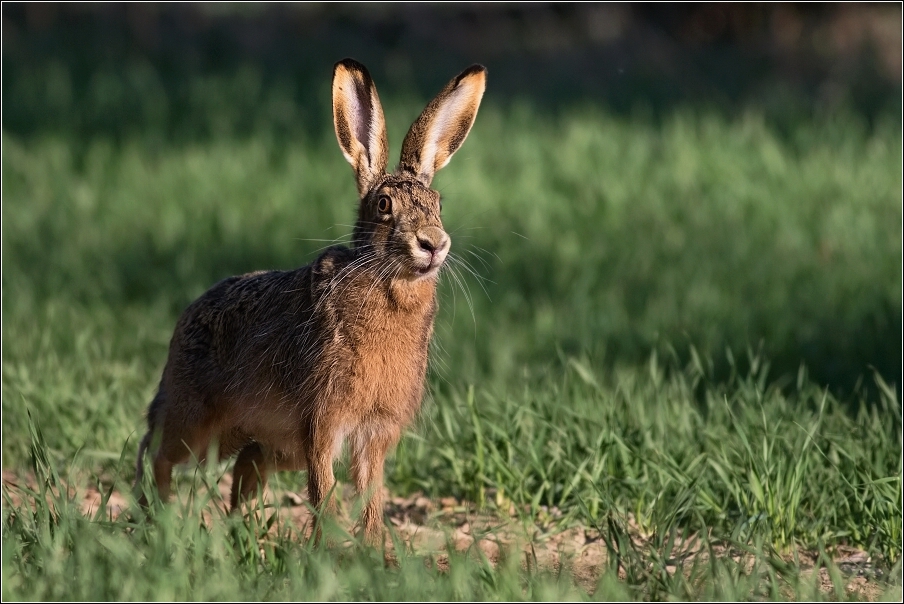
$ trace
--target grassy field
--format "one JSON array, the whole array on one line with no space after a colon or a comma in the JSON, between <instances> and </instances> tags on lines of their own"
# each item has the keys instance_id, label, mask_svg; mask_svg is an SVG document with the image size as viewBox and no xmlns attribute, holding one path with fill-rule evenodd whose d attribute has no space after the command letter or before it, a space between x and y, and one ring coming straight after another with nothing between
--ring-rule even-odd
<instances>
[{"instance_id":1,"label":"grassy field","mask_svg":"<svg viewBox=\"0 0 904 604\"><path fill-rule=\"evenodd\" d=\"M437 179L455 255L444 275L428 397L421 416L387 465L390 493L455 499L456 505L522 527L521 541L492 560L456 550L396 552L393 564L365 548L315 548L282 509L280 492L301 490L302 476L281 475L272 486L281 521L268 524L269 514L204 521L210 483L226 468L189 469L179 476L179 501L145 518L83 513L77 487L128 497L134 456L176 318L188 303L221 277L260 268L297 268L334 240L347 240L356 205L352 175L328 127L285 141L270 130L180 142L138 134L119 140L50 134L3 134L2 231L3 599L431 599L900 598L902 526L901 380L901 141L899 120L889 118L871 126L845 111L778 130L753 109L731 117L681 108L660 119L615 115L584 105L553 115L524 104L497 105L489 101L464 147ZM605 561L590 577L575 578L574 560L533 567L523 554L555 533L580 526L606 549ZM421 103L384 97L394 150ZM865 553L858 563L844 562L844 551ZM859 576L873 591L847 590Z\"/></svg>"}]
</instances>

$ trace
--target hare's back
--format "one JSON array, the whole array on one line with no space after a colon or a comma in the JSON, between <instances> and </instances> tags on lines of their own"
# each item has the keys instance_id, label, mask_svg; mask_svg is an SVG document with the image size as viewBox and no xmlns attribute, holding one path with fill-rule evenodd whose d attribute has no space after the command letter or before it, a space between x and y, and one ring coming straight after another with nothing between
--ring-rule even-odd
<instances>
[{"instance_id":1,"label":"hare's back","mask_svg":"<svg viewBox=\"0 0 904 604\"><path fill-rule=\"evenodd\" d=\"M295 271L264 271L226 278L214 285L188 307L178 321L172 341L164 380L176 382L172 386L190 389L199 394L215 395L241 391L263 386L272 388L279 375L272 375L274 369L285 365L300 339L308 339L311 330L310 267L304 267Z\"/></svg>"}]
</instances>

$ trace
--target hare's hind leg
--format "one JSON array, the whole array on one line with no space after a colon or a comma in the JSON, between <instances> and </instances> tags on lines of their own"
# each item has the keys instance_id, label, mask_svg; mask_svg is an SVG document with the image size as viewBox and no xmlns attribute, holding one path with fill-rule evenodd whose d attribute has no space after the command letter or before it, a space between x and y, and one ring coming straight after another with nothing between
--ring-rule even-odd
<instances>
[{"instance_id":1,"label":"hare's hind leg","mask_svg":"<svg viewBox=\"0 0 904 604\"><path fill-rule=\"evenodd\" d=\"M153 465L155 481L160 500L164 502L169 499L171 486L172 470L175 464L169 461L165 456L159 453L155 456Z\"/></svg>"},{"instance_id":2,"label":"hare's hind leg","mask_svg":"<svg viewBox=\"0 0 904 604\"><path fill-rule=\"evenodd\" d=\"M256 442L251 442L240 451L236 460L233 472L233 481L230 499L230 511L234 513L239 510L240 502L249 499L249 495L253 498L259 486L263 490L267 483L269 469L262 447Z\"/></svg>"},{"instance_id":3,"label":"hare's hind leg","mask_svg":"<svg viewBox=\"0 0 904 604\"><path fill-rule=\"evenodd\" d=\"M167 461L158 450L153 459L153 471L155 480L155 484L159 498L163 501L167 500L170 492L171 472L174 464ZM144 472L143 458L153 436L153 432L148 432L140 444L136 473L135 489L141 493L138 501L139 505L146 508L149 502L146 494L142 488L142 484Z\"/></svg>"},{"instance_id":4,"label":"hare's hind leg","mask_svg":"<svg viewBox=\"0 0 904 604\"><path fill-rule=\"evenodd\" d=\"M304 469L304 455L298 451L289 452L283 451L274 451L262 446L256 442L249 442L239 453L233 471L233 482L230 500L230 512L236 512L243 501L252 500L255 496L259 484L262 492L266 486L269 474L275 471Z\"/></svg>"},{"instance_id":5,"label":"hare's hind leg","mask_svg":"<svg viewBox=\"0 0 904 604\"><path fill-rule=\"evenodd\" d=\"M385 458L389 449L396 443L399 437L398 428L384 428L383 430L361 429L352 437L352 472L357 492L364 497L365 505L362 515L362 524L365 540L372 545L379 545L382 539L383 517L383 475Z\"/></svg>"},{"instance_id":6,"label":"hare's hind leg","mask_svg":"<svg viewBox=\"0 0 904 604\"><path fill-rule=\"evenodd\" d=\"M198 460L204 459L214 428L214 417L193 405L178 406L170 403L162 420L160 443L153 457L153 469L157 490L161 501L168 501L172 475L172 470L175 465L189 461L193 456Z\"/></svg>"}]
</instances>

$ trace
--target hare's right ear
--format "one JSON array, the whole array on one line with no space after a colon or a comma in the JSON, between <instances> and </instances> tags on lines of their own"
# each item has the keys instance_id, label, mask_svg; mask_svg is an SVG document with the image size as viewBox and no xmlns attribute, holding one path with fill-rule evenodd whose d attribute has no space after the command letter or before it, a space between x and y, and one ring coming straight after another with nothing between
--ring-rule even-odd
<instances>
[{"instance_id":1,"label":"hare's right ear","mask_svg":"<svg viewBox=\"0 0 904 604\"><path fill-rule=\"evenodd\" d=\"M371 188L385 172L387 164L388 148L384 116L375 86L366 68L358 62L347 58L337 63L334 68L332 87L333 121L338 141L344 155L355 170L359 197L363 199Z\"/></svg>"}]
</instances>

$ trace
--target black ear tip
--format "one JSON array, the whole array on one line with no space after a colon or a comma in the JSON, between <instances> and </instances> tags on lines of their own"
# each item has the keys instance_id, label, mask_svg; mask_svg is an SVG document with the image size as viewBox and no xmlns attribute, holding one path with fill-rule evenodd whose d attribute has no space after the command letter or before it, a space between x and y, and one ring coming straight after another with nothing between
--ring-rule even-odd
<instances>
[{"instance_id":1,"label":"black ear tip","mask_svg":"<svg viewBox=\"0 0 904 604\"><path fill-rule=\"evenodd\" d=\"M454 80L454 86L456 86L464 79L470 76L478 74L483 74L484 78L486 78L487 70L483 65L479 64L473 64L458 75Z\"/></svg>"},{"instance_id":2,"label":"black ear tip","mask_svg":"<svg viewBox=\"0 0 904 604\"><path fill-rule=\"evenodd\" d=\"M367 74L367 70L365 66L359 62L351 58L344 58L336 63L334 67L334 71L342 66L349 70L354 71L361 71Z\"/></svg>"}]
</instances>

